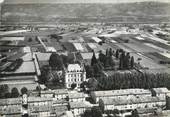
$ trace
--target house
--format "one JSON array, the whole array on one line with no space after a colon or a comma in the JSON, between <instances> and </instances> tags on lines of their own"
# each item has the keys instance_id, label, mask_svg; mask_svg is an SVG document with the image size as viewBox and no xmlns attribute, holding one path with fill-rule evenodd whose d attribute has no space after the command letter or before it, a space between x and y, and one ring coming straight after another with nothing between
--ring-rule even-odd
<instances>
[{"instance_id":1,"label":"house","mask_svg":"<svg viewBox=\"0 0 170 117\"><path fill-rule=\"evenodd\" d=\"M66 99L68 95L68 90L66 89L56 89L58 90L53 90L55 97L56 100Z\"/></svg>"},{"instance_id":2,"label":"house","mask_svg":"<svg viewBox=\"0 0 170 117\"><path fill-rule=\"evenodd\" d=\"M82 102L69 102L70 107L70 111L74 114L75 117L78 117L86 111L84 110L90 109L92 107L90 103L84 101Z\"/></svg>"},{"instance_id":3,"label":"house","mask_svg":"<svg viewBox=\"0 0 170 117\"><path fill-rule=\"evenodd\" d=\"M50 112L52 107L52 98L37 97L28 97L28 108L29 112L28 115L41 117L45 117L50 116Z\"/></svg>"},{"instance_id":4,"label":"house","mask_svg":"<svg viewBox=\"0 0 170 117\"><path fill-rule=\"evenodd\" d=\"M50 90L41 90L40 96L44 98L53 98L54 96L54 92Z\"/></svg>"},{"instance_id":5,"label":"house","mask_svg":"<svg viewBox=\"0 0 170 117\"><path fill-rule=\"evenodd\" d=\"M157 108L161 107L161 108L165 107L166 103L166 100L163 99L158 97L146 96L145 97L141 96L132 96L128 98L115 98L101 99L99 102L99 106L104 106L104 110L114 110L116 109L122 111L126 111L133 110L139 108L143 109L146 108L152 108L156 107Z\"/></svg>"},{"instance_id":6,"label":"house","mask_svg":"<svg viewBox=\"0 0 170 117\"><path fill-rule=\"evenodd\" d=\"M54 98L54 100L57 100L66 99L68 95L67 89L58 89L56 90L47 90L41 91L41 97L50 98Z\"/></svg>"},{"instance_id":7,"label":"house","mask_svg":"<svg viewBox=\"0 0 170 117\"><path fill-rule=\"evenodd\" d=\"M0 116L5 116L12 117L16 116L14 117L20 117L22 113L21 114L22 100L21 98L11 98L9 99L0 99Z\"/></svg>"},{"instance_id":8,"label":"house","mask_svg":"<svg viewBox=\"0 0 170 117\"><path fill-rule=\"evenodd\" d=\"M0 116L3 117L21 117L22 113L21 112L21 105L19 106L15 106L11 107L9 106L2 108L0 108Z\"/></svg>"},{"instance_id":9,"label":"house","mask_svg":"<svg viewBox=\"0 0 170 117\"><path fill-rule=\"evenodd\" d=\"M99 99L103 99L114 98L121 98L121 97L125 98L129 97L133 95L138 96L143 96L141 97L146 96L150 96L152 95L150 91L145 89L141 89L135 88L137 89L126 89L116 90L100 91L92 91L90 94L93 100L97 103L99 102Z\"/></svg>"},{"instance_id":10,"label":"house","mask_svg":"<svg viewBox=\"0 0 170 117\"><path fill-rule=\"evenodd\" d=\"M59 117L65 114L66 111L68 111L68 104L66 105L53 105L52 108L51 113L51 117L53 114L53 117Z\"/></svg>"},{"instance_id":11,"label":"house","mask_svg":"<svg viewBox=\"0 0 170 117\"><path fill-rule=\"evenodd\" d=\"M86 72L84 66L85 65L80 64L76 63L78 64L69 64L67 67L64 71L65 85L66 88L71 88L72 84L76 84L76 87L79 88L81 83L85 81L86 79Z\"/></svg>"},{"instance_id":12,"label":"house","mask_svg":"<svg viewBox=\"0 0 170 117\"><path fill-rule=\"evenodd\" d=\"M170 94L170 92L167 88L163 87L161 88L155 88L151 89L152 95L155 96L160 97L165 99L168 94Z\"/></svg>"},{"instance_id":13,"label":"house","mask_svg":"<svg viewBox=\"0 0 170 117\"><path fill-rule=\"evenodd\" d=\"M29 110L30 114L29 112L29 116L43 117L49 117L51 114L51 107L49 104L48 106L46 105L44 106L32 106Z\"/></svg>"},{"instance_id":14,"label":"house","mask_svg":"<svg viewBox=\"0 0 170 117\"><path fill-rule=\"evenodd\" d=\"M85 101L85 94L83 93L78 93L72 92L74 93L69 93L68 95L70 103L71 102L78 102Z\"/></svg>"},{"instance_id":15,"label":"house","mask_svg":"<svg viewBox=\"0 0 170 117\"><path fill-rule=\"evenodd\" d=\"M30 107L31 108L35 106L48 106L52 105L52 98L36 97L28 97L28 109Z\"/></svg>"}]
</instances>

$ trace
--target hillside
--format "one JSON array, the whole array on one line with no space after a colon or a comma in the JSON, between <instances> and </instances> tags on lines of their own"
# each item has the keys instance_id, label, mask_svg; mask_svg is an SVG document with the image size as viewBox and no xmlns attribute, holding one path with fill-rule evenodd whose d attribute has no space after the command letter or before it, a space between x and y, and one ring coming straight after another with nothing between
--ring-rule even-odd
<instances>
[{"instance_id":1,"label":"hillside","mask_svg":"<svg viewBox=\"0 0 170 117\"><path fill-rule=\"evenodd\" d=\"M145 22L149 21L162 22L166 21L164 22L170 21L170 4L165 3L153 2L142 2L138 3L132 3L124 4L126 3L116 4L5 4L2 6L3 20L6 22L59 22L66 22L81 21L85 22L96 21L117 22Z\"/></svg>"}]
</instances>

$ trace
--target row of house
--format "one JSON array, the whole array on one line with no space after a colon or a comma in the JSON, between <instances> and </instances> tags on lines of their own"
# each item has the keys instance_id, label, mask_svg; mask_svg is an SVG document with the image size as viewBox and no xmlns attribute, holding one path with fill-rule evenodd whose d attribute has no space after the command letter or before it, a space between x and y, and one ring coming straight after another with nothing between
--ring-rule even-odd
<instances>
[{"instance_id":1,"label":"row of house","mask_svg":"<svg viewBox=\"0 0 170 117\"><path fill-rule=\"evenodd\" d=\"M61 89L57 90L41 91L40 96L38 97L28 96L30 97L24 96L22 97L24 98L19 98L1 99L0 102L0 115L3 116L20 116L25 113L29 114L28 115L41 117L61 115L65 113L66 111L70 111L75 117L78 117L82 115L86 110L90 110L94 105L87 101L86 100L87 97L90 97L88 95L80 92L73 91L69 91L65 89ZM114 110L125 111L129 112L135 109L141 110L146 109L160 108L164 109L166 108L170 108L170 93L168 89L166 88L153 88L152 90L140 89L125 89L121 90L103 91L93 91L90 96L95 100L97 104L94 104L104 109L104 111Z\"/></svg>"},{"instance_id":2,"label":"row of house","mask_svg":"<svg viewBox=\"0 0 170 117\"><path fill-rule=\"evenodd\" d=\"M127 98L131 96L136 96L140 97L143 96L141 97L155 96L160 97L164 99L166 98L166 95L170 93L168 89L166 88L154 88L150 90L145 89L141 89L137 88L135 89L126 89L116 90L100 91L92 91L90 94L92 98L95 102L96 103L100 102L99 101L99 99L117 98Z\"/></svg>"},{"instance_id":3,"label":"row of house","mask_svg":"<svg viewBox=\"0 0 170 117\"><path fill-rule=\"evenodd\" d=\"M124 111L133 110L139 108L144 108L165 107L166 105L166 100L162 98L158 97L146 96L147 97L138 96L140 97L136 96L131 96L128 98L114 98L116 99L111 98L107 99L101 99L103 100L99 101L99 105L105 104L102 106L104 106L104 110L114 110L116 109L120 111Z\"/></svg>"}]
</instances>

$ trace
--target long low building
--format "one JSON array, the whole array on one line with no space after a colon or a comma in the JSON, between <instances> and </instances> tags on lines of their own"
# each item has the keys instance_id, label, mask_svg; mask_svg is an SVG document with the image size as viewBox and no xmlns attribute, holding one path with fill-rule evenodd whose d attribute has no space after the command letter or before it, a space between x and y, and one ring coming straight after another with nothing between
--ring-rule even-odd
<instances>
[{"instance_id":1,"label":"long low building","mask_svg":"<svg viewBox=\"0 0 170 117\"><path fill-rule=\"evenodd\" d=\"M151 91L143 89L124 89L120 90L116 90L102 91L92 91L91 94L92 99L97 103L99 102L99 99L103 99L114 98L119 98L123 97L126 98L133 95L140 96L150 96L152 95Z\"/></svg>"},{"instance_id":2,"label":"long low building","mask_svg":"<svg viewBox=\"0 0 170 117\"><path fill-rule=\"evenodd\" d=\"M146 108L161 107L165 107L166 105L166 100L162 98L158 97L146 96L147 97L139 96L132 96L129 98L120 98L110 99L112 98L108 99L102 99L99 101L99 105L102 106L104 106L104 110L113 110L117 109L121 111L121 110L125 111L132 110L139 108Z\"/></svg>"}]
</instances>

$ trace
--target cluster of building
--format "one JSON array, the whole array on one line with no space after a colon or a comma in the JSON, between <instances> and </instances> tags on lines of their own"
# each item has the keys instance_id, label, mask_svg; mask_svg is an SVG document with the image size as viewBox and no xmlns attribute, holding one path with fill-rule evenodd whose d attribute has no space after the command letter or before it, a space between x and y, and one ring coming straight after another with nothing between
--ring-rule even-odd
<instances>
[{"instance_id":1,"label":"cluster of building","mask_svg":"<svg viewBox=\"0 0 170 117\"><path fill-rule=\"evenodd\" d=\"M72 91L65 89L38 91L31 92L29 95L24 94L22 97L18 98L0 99L0 115L6 117L6 116L11 117L27 116L40 117L45 117L49 116L51 117L55 116L62 117L80 117L86 110L90 110L92 107L97 106L104 109L104 114L108 111L112 111L117 110L124 113L122 113L118 115L124 114L131 115L133 110L138 110L140 114L147 114L141 111L151 110L155 110L153 112L158 109L164 110L169 109L170 109L170 91L166 88L154 88L150 90L142 89L123 89L119 90L99 91L91 91L90 96L82 92ZM85 100L90 97L95 101L95 105Z\"/></svg>"}]
</instances>

